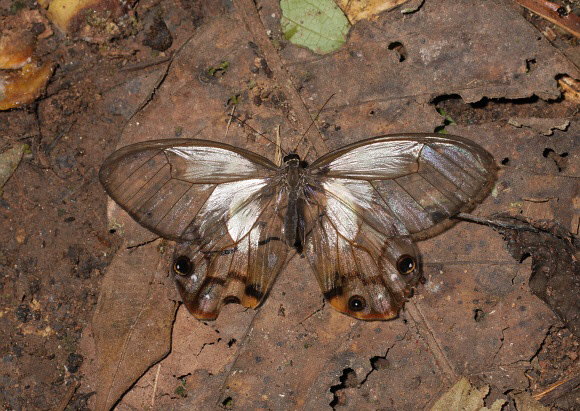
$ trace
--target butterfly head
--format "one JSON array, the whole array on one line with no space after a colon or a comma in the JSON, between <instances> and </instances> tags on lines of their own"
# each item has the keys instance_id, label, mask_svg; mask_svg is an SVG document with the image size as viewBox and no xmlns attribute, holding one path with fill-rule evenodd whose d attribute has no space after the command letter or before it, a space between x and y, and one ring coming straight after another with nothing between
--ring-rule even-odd
<instances>
[{"instance_id":1,"label":"butterfly head","mask_svg":"<svg viewBox=\"0 0 580 411\"><path fill-rule=\"evenodd\" d=\"M283 163L287 166L285 167L294 168L304 168L308 165L305 161L301 160L300 156L296 153L293 152L288 154L283 157Z\"/></svg>"}]
</instances>

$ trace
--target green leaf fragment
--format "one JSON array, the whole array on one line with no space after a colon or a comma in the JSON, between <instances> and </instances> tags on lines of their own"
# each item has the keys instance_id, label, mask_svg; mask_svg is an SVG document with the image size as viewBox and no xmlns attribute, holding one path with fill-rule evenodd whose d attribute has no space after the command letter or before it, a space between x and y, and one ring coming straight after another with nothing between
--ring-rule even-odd
<instances>
[{"instance_id":1,"label":"green leaf fragment","mask_svg":"<svg viewBox=\"0 0 580 411\"><path fill-rule=\"evenodd\" d=\"M443 117L444 117L444 124L447 125L457 125L457 124L447 112L442 108L437 108L437 112Z\"/></svg>"},{"instance_id":2,"label":"green leaf fragment","mask_svg":"<svg viewBox=\"0 0 580 411\"><path fill-rule=\"evenodd\" d=\"M341 9L331 0L281 0L280 5L282 11L281 26L284 37L293 44L305 47L320 55L332 52L340 48L346 41L346 37L351 25Z\"/></svg>"}]
</instances>

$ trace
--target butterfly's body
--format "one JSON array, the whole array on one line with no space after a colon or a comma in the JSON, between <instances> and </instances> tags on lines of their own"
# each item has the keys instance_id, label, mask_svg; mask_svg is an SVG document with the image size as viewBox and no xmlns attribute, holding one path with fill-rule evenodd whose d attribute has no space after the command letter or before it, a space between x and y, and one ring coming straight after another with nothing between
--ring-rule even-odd
<instances>
[{"instance_id":1,"label":"butterfly's body","mask_svg":"<svg viewBox=\"0 0 580 411\"><path fill-rule=\"evenodd\" d=\"M140 223L161 236L178 241L173 268L174 277L186 306L197 318L214 319L224 304L233 302L254 308L263 301L278 273L284 268L290 248L303 253L313 269L324 296L337 310L362 319L387 319L395 317L421 277L420 265L413 241L431 235L449 225L449 217L472 206L485 197L493 185L495 168L492 158L485 150L468 140L457 137L421 134L374 137L336 150L307 165L295 154L288 154L280 166L252 152L217 142L187 139L158 140L135 144L121 149L108 158L101 169L100 178L108 193Z\"/></svg>"},{"instance_id":2,"label":"butterfly's body","mask_svg":"<svg viewBox=\"0 0 580 411\"><path fill-rule=\"evenodd\" d=\"M299 252L304 242L304 228L300 223L303 219L303 211L305 176L305 170L302 166L299 156L295 154L290 154L284 158L283 175L285 179L284 187L287 192L288 199L287 204L287 208L284 219L284 237L287 245L297 248Z\"/></svg>"}]
</instances>

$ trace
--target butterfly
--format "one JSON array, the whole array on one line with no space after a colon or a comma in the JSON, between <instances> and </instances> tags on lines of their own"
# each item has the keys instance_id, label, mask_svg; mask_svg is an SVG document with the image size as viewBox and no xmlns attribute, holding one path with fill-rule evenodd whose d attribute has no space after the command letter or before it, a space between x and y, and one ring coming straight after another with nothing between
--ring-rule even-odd
<instances>
[{"instance_id":1,"label":"butterfly","mask_svg":"<svg viewBox=\"0 0 580 411\"><path fill-rule=\"evenodd\" d=\"M429 134L397 134L369 138L332 151L309 164L294 153L287 154L279 165L256 153L220 142L192 139L171 139L147 141L123 147L107 158L100 170L100 179L108 194L141 225L160 236L177 242L171 270L184 303L197 319L215 319L225 304L235 303L254 308L262 303L293 249L305 256L315 275L325 299L338 311L363 320L382 320L395 318L422 278L419 256L414 242L442 231L453 223L450 217L472 208L488 194L495 180L496 167L492 156L478 144L457 136Z\"/></svg>"}]
</instances>

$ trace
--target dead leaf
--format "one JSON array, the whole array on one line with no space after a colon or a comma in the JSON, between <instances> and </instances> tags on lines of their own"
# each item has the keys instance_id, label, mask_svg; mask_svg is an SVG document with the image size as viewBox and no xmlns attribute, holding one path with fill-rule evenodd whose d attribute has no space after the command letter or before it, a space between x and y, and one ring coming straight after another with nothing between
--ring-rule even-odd
<instances>
[{"instance_id":1,"label":"dead leaf","mask_svg":"<svg viewBox=\"0 0 580 411\"><path fill-rule=\"evenodd\" d=\"M535 131L544 135L552 135L555 129L565 131L568 127L570 125L570 121L566 119L542 118L510 118L508 121L509 124L515 127L528 127Z\"/></svg>"},{"instance_id":2,"label":"dead leaf","mask_svg":"<svg viewBox=\"0 0 580 411\"><path fill-rule=\"evenodd\" d=\"M564 98L580 104L580 81L573 78L569 76L565 75L558 78L558 84L562 91Z\"/></svg>"},{"instance_id":3,"label":"dead leaf","mask_svg":"<svg viewBox=\"0 0 580 411\"><path fill-rule=\"evenodd\" d=\"M111 32L113 20L121 16L126 13L132 2L93 0L77 0L72 2L68 0L42 0L38 3L46 9L46 13L50 21L62 31L70 34L74 34L82 27L91 27L95 30L90 33L94 35L98 32Z\"/></svg>"},{"instance_id":4,"label":"dead leaf","mask_svg":"<svg viewBox=\"0 0 580 411\"><path fill-rule=\"evenodd\" d=\"M577 298L580 294L580 240L565 230L555 221L540 222L508 217L499 219L503 223L509 224L505 227L493 227L504 236L511 254L516 260L521 261L528 256L532 256L532 272L529 282L529 286L536 295L549 305L575 335L580 337L580 302Z\"/></svg>"},{"instance_id":5,"label":"dead leaf","mask_svg":"<svg viewBox=\"0 0 580 411\"><path fill-rule=\"evenodd\" d=\"M580 37L580 18L578 15L562 6L558 3L546 0L516 0L520 5L539 15L567 31L577 37Z\"/></svg>"},{"instance_id":6,"label":"dead leaf","mask_svg":"<svg viewBox=\"0 0 580 411\"><path fill-rule=\"evenodd\" d=\"M36 44L36 38L31 32L23 30L14 31L5 30L0 36L0 69L20 69L26 64L30 62L34 53Z\"/></svg>"},{"instance_id":7,"label":"dead leaf","mask_svg":"<svg viewBox=\"0 0 580 411\"><path fill-rule=\"evenodd\" d=\"M342 11L343 9L352 25L361 20L378 18L376 17L381 13L387 11L407 2L409 0L390 0L386 1L382 0L341 0L337 2Z\"/></svg>"},{"instance_id":8,"label":"dead leaf","mask_svg":"<svg viewBox=\"0 0 580 411\"><path fill-rule=\"evenodd\" d=\"M24 151L29 147L25 144L18 144L13 147L0 154L0 196L2 193L2 188L15 171L22 158Z\"/></svg>"},{"instance_id":9,"label":"dead leaf","mask_svg":"<svg viewBox=\"0 0 580 411\"><path fill-rule=\"evenodd\" d=\"M401 18L385 13L375 22L361 22L353 27L349 40L341 51L319 58L304 49L285 44L285 48L275 48L263 28L277 34L280 12L276 2L264 2L258 11L252 1L242 0L235 2L236 11L204 25L173 59L168 73L144 108L129 121L121 137L120 146L147 139L182 136L222 141L274 158L276 148L271 130L280 125L283 150L297 147L309 159L325 153L326 146L333 148L374 135L401 132L432 132L443 121L429 101L440 94L458 93L467 101L477 101L486 96L512 98L536 95L550 99L561 95L553 80L561 72L576 73L575 68L552 49L516 12L502 3L484 2L476 6L450 1L427 3L417 12ZM142 397L164 410L179 402L179 407L230 406L239 409L321 409L344 400L362 409L388 403L399 409L417 409L425 405L442 382L455 380L455 375L474 374L503 390L527 387L526 361L535 354L549 326L558 319L524 287L529 268L513 262L500 239L493 239L488 228L459 223L453 230L420 245L429 282L408 304L417 305L417 316L402 312L402 319L383 323L360 323L335 312L324 304L315 280L304 260L296 256L277 280L267 301L258 311L222 313L216 324L179 327L181 336L189 329L200 331L184 346L195 353L195 362L164 360L145 374L120 404L140 408ZM534 193L521 176L530 174L525 167L545 173L530 179L536 187L563 187L561 180L555 181L553 162L527 151L532 132L499 124L470 126L457 132L493 150L499 161L509 153L517 167L508 177L516 182L478 208L484 215L506 209L514 199L552 197L553 193ZM236 116L266 137L233 122L226 135L232 101L236 102ZM305 139L300 137L322 105L335 92ZM208 76L208 70L229 63L219 76ZM243 335L228 347L222 334L233 335ZM531 71L525 61L533 56L537 60ZM575 175L576 163L569 165L566 172ZM566 210L567 196L556 204ZM346 376L355 386L341 386ZM523 41L505 43L505 38L519 38ZM481 14L495 17L481 22ZM120 274L110 269L106 276ZM401 49L407 57L400 61ZM138 275L125 281L138 281ZM400 43L397 50L390 45Z\"/></svg>"},{"instance_id":10,"label":"dead leaf","mask_svg":"<svg viewBox=\"0 0 580 411\"><path fill-rule=\"evenodd\" d=\"M498 399L494 401L490 408L485 407L483 400L489 393L489 387L484 387L481 389L474 388L465 377L462 377L452 388L440 397L430 411L464 410L462 411L500 411L506 402L505 400Z\"/></svg>"},{"instance_id":11,"label":"dead leaf","mask_svg":"<svg viewBox=\"0 0 580 411\"><path fill-rule=\"evenodd\" d=\"M6 110L24 105L33 101L42 94L48 81L52 75L55 64L49 63L40 66L35 62L27 64L19 70L15 72L6 72L0 73L0 110Z\"/></svg>"},{"instance_id":12,"label":"dead leaf","mask_svg":"<svg viewBox=\"0 0 580 411\"><path fill-rule=\"evenodd\" d=\"M134 384L136 377L144 373L152 364L157 362L169 353L170 346L171 324L175 315L176 303L167 298L167 292L173 284L168 280L165 269L159 266L160 261L167 264L167 260L159 260L155 242L131 249L125 247L115 257L109 268L109 272L116 274L107 276L104 280L92 323L97 356L96 373L97 383L96 410L109 410L125 391Z\"/></svg>"}]
</instances>

